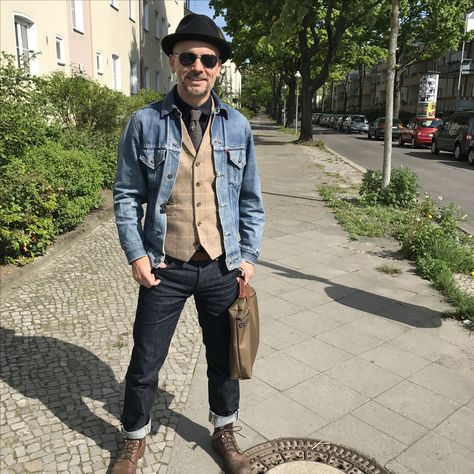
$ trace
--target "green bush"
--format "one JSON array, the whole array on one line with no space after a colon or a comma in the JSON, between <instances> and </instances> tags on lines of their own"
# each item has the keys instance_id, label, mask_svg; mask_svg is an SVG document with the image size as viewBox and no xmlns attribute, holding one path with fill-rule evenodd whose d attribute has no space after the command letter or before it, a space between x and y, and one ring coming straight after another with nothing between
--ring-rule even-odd
<instances>
[{"instance_id":1,"label":"green bush","mask_svg":"<svg viewBox=\"0 0 474 474\"><path fill-rule=\"evenodd\" d=\"M52 187L58 191L58 205L56 225L61 232L72 228L81 222L88 213L99 205L101 198L101 191L103 179L102 169L95 156L89 153L78 150L66 150L58 144L48 143L47 145L29 150L24 157L25 164L46 180Z\"/></svg>"},{"instance_id":2,"label":"green bush","mask_svg":"<svg viewBox=\"0 0 474 474\"><path fill-rule=\"evenodd\" d=\"M0 263L25 263L34 256L43 253L47 245L51 243L53 238L58 232L55 216L58 210L58 191L41 176L32 170L19 159L14 159L8 165L3 167L0 180Z\"/></svg>"},{"instance_id":3,"label":"green bush","mask_svg":"<svg viewBox=\"0 0 474 474\"><path fill-rule=\"evenodd\" d=\"M40 89L43 96L49 103L51 115L57 118L64 126L79 129L86 129L96 132L111 133L122 121L123 103L125 99L124 95L85 77L81 72L73 71L72 76L67 76L63 71L55 71L43 79Z\"/></svg>"},{"instance_id":4,"label":"green bush","mask_svg":"<svg viewBox=\"0 0 474 474\"><path fill-rule=\"evenodd\" d=\"M255 112L246 107L241 107L239 110L239 112L243 114L248 120L252 119L255 115Z\"/></svg>"},{"instance_id":5,"label":"green bush","mask_svg":"<svg viewBox=\"0 0 474 474\"><path fill-rule=\"evenodd\" d=\"M1 52L0 57L0 166L7 164L9 160L23 155L27 148L45 143L55 124L49 124L45 118L44 108L37 88L42 81L37 77L33 76L23 69L17 68L14 56Z\"/></svg>"},{"instance_id":6,"label":"green bush","mask_svg":"<svg viewBox=\"0 0 474 474\"><path fill-rule=\"evenodd\" d=\"M364 174L360 190L361 201L366 205L383 204L389 206L403 208L410 208L414 206L417 199L419 187L419 183L417 175L412 171L406 168L400 167L392 171L389 185L384 189L382 189L382 171L369 170Z\"/></svg>"}]
</instances>

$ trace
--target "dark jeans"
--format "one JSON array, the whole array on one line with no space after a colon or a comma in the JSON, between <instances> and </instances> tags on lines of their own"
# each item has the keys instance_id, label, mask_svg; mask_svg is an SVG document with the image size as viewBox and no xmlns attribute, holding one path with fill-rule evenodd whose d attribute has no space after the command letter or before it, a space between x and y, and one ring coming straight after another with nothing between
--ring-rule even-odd
<instances>
[{"instance_id":1,"label":"dark jeans","mask_svg":"<svg viewBox=\"0 0 474 474\"><path fill-rule=\"evenodd\" d=\"M227 310L236 298L238 293L237 276L238 270L228 271L223 258L209 262L184 262L167 257L167 268L153 270L161 281L159 285L150 289L140 287L136 317L133 330L134 346L129 367L126 376L125 398L122 416L122 424L125 431L130 432L140 430L148 424L158 384L158 374L167 356L171 340L187 298L193 294L206 349L209 407L214 414L224 417L231 415L238 411L240 395L238 380L229 379L229 337L230 331Z\"/></svg>"}]
</instances>

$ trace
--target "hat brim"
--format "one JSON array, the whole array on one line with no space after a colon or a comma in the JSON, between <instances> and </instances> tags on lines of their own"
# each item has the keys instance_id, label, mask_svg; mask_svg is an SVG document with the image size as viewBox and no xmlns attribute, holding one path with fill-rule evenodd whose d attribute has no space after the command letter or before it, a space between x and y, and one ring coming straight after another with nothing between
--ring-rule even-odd
<instances>
[{"instance_id":1,"label":"hat brim","mask_svg":"<svg viewBox=\"0 0 474 474\"><path fill-rule=\"evenodd\" d=\"M219 49L219 56L222 63L226 62L230 58L231 52L231 48L228 42L215 37L201 34L189 33L174 33L163 38L162 43L162 48L166 55L170 55L175 44L181 41L200 41L212 44Z\"/></svg>"}]
</instances>

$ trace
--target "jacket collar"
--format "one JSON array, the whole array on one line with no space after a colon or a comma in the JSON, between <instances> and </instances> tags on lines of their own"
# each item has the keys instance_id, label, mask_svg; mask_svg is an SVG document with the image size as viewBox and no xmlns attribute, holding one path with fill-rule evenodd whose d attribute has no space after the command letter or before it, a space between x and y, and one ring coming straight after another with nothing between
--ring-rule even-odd
<instances>
[{"instance_id":1,"label":"jacket collar","mask_svg":"<svg viewBox=\"0 0 474 474\"><path fill-rule=\"evenodd\" d=\"M180 113L175 99L175 95L176 85L165 97L163 101L161 112L161 118L172 113ZM212 89L211 94L213 98L215 107L214 106L214 111L216 115L221 115L228 119L228 111L223 103L215 93Z\"/></svg>"}]
</instances>

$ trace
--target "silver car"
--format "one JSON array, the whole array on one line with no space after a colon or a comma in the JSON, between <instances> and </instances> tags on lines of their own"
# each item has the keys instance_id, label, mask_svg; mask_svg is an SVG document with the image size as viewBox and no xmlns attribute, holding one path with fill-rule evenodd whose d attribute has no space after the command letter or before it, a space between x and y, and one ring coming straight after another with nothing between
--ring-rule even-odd
<instances>
[{"instance_id":1,"label":"silver car","mask_svg":"<svg viewBox=\"0 0 474 474\"><path fill-rule=\"evenodd\" d=\"M352 115L345 120L342 125L342 132L348 132L367 133L368 129L368 121L365 115Z\"/></svg>"}]
</instances>

